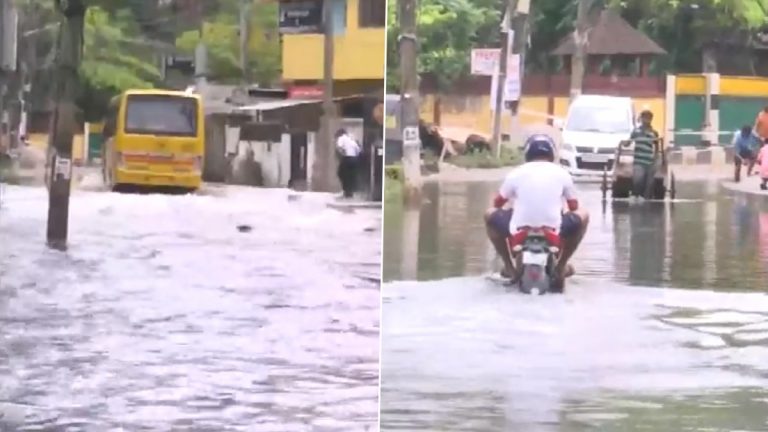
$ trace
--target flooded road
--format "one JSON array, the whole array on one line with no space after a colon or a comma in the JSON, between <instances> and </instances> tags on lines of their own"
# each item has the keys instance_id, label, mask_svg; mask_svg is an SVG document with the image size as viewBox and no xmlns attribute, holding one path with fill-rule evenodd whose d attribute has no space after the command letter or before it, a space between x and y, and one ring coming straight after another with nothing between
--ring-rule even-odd
<instances>
[{"instance_id":1,"label":"flooded road","mask_svg":"<svg viewBox=\"0 0 768 432\"><path fill-rule=\"evenodd\" d=\"M604 215L597 185L581 185L582 201L592 214L590 229L574 260L578 275L569 280L567 295L536 298L508 293L481 277L490 270L494 255L485 238L481 217L497 187L497 183L428 184L427 202L419 212L407 214L392 208L385 217L385 276L382 333L382 430L427 431L768 431L768 271L768 201L726 193L715 183L680 184L678 196L686 200L673 204L608 204Z\"/></svg>"},{"instance_id":2,"label":"flooded road","mask_svg":"<svg viewBox=\"0 0 768 432\"><path fill-rule=\"evenodd\" d=\"M51 252L44 247L47 202L45 189L6 187L0 212L0 430L34 431L316 431L350 431L375 430L378 416L379 299L381 217L379 210L359 210L344 213L328 208L325 197L302 193L299 200L281 190L231 188L222 196L169 196L79 192L72 195L70 249L66 254ZM251 226L250 232L239 232L237 225Z\"/></svg>"}]
</instances>

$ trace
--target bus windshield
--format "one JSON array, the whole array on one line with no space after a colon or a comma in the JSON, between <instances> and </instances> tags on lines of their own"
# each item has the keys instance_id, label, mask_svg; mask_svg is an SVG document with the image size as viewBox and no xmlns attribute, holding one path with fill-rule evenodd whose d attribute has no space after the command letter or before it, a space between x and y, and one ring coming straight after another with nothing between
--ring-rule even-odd
<instances>
[{"instance_id":1,"label":"bus windshield","mask_svg":"<svg viewBox=\"0 0 768 432\"><path fill-rule=\"evenodd\" d=\"M125 132L131 134L173 135L182 136L197 136L197 102L194 98L158 95L129 95L127 99L125 121Z\"/></svg>"}]
</instances>

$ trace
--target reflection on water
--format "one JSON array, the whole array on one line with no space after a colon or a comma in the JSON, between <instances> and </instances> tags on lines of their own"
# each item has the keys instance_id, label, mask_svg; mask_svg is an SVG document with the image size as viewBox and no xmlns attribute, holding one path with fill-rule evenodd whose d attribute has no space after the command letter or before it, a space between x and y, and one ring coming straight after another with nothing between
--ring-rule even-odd
<instances>
[{"instance_id":1,"label":"reflection on water","mask_svg":"<svg viewBox=\"0 0 768 432\"><path fill-rule=\"evenodd\" d=\"M429 185L427 205L407 217L385 218L385 279L382 334L382 430L477 431L764 431L768 428L768 297L763 292L768 285L768 204L752 198L725 195L716 184L694 183L679 185L680 202L632 204L626 202L609 204L603 214L599 189L584 185L582 199L593 215L590 231L575 258L577 273L564 296L531 297L511 294L478 276L489 271L494 254L485 239L482 217L497 184Z\"/></svg>"},{"instance_id":2,"label":"reflection on water","mask_svg":"<svg viewBox=\"0 0 768 432\"><path fill-rule=\"evenodd\" d=\"M728 290L761 289L768 286L768 237L760 234L768 230L768 203L752 197L724 194L716 183L680 183L678 196L686 199L674 204L617 202L609 204L603 215L600 193L596 185L582 185L582 200L593 216L588 234L574 259L579 276L609 278L615 281L634 285L671 286L682 288L710 288ZM485 236L482 217L497 187L496 183L470 183L430 184L425 187L426 202L419 211L389 215L385 220L385 248L384 280L427 280L483 274L491 269L495 255Z\"/></svg>"}]
</instances>

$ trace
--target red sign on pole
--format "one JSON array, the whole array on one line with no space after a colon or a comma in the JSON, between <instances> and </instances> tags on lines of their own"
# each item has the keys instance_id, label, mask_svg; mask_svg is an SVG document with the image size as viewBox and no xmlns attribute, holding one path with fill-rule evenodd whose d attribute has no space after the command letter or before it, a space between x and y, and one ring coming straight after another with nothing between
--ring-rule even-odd
<instances>
[{"instance_id":1,"label":"red sign on pole","mask_svg":"<svg viewBox=\"0 0 768 432\"><path fill-rule=\"evenodd\" d=\"M288 89L288 97L294 99L319 99L323 97L323 90L322 86L293 86Z\"/></svg>"}]
</instances>

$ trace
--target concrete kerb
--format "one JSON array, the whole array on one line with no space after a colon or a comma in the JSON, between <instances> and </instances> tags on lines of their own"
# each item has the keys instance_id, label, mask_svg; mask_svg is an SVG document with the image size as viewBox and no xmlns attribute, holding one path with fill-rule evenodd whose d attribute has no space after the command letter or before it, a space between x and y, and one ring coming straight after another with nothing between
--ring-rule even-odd
<instances>
[{"instance_id":1,"label":"concrete kerb","mask_svg":"<svg viewBox=\"0 0 768 432\"><path fill-rule=\"evenodd\" d=\"M706 148L686 147L673 148L669 150L668 159L670 165L685 165L683 166L696 165L724 166L733 162L733 150L728 147L714 146Z\"/></svg>"},{"instance_id":2,"label":"concrete kerb","mask_svg":"<svg viewBox=\"0 0 768 432\"><path fill-rule=\"evenodd\" d=\"M723 187L729 191L768 198L768 191L764 191L760 189L761 179L757 176L752 176L743 179L741 182L737 183L730 181L725 181L721 183Z\"/></svg>"}]
</instances>

